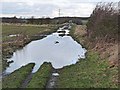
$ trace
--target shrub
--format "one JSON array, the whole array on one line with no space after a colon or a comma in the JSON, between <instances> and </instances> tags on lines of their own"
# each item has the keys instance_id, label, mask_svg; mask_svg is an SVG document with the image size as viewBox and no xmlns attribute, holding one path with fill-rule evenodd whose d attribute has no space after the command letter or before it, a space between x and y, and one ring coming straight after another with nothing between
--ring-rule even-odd
<instances>
[{"instance_id":1,"label":"shrub","mask_svg":"<svg viewBox=\"0 0 120 90\"><path fill-rule=\"evenodd\" d=\"M87 33L89 37L90 40L101 39L105 39L107 41L113 40L116 41L118 40L118 15L119 13L117 7L118 9L117 4L118 3L98 3L96 6L96 7L91 15L91 16L87 24Z\"/></svg>"}]
</instances>

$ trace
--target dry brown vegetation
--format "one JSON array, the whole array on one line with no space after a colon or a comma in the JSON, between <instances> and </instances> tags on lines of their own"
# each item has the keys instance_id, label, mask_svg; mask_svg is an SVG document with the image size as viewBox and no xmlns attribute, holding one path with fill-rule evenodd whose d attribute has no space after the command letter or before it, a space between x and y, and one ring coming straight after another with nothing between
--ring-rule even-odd
<instances>
[{"instance_id":1,"label":"dry brown vegetation","mask_svg":"<svg viewBox=\"0 0 120 90\"><path fill-rule=\"evenodd\" d=\"M85 25L77 25L72 33L72 37L79 43L81 43L85 48L86 46L87 51L86 58L84 59L80 59L80 61L74 65L67 66L60 70L60 75L58 79L58 87L61 88L61 87L64 88L117 88L118 86L118 68L114 65L118 65L117 64L116 60L118 60L117 57L117 44L111 43L106 42L106 43L102 40L98 41L96 44L93 42L91 42L87 36L87 30ZM93 46L94 44L94 48Z\"/></svg>"},{"instance_id":2,"label":"dry brown vegetation","mask_svg":"<svg viewBox=\"0 0 120 90\"><path fill-rule=\"evenodd\" d=\"M116 65L118 65L118 40L119 42L118 37L118 33L119 35L118 29L119 31L118 26L118 14L119 16L118 7L118 3L98 3L98 4L91 15L91 17L88 22L87 27L87 36L89 37L90 45L93 49L94 46L94 50L98 51L100 53L101 57L106 58L104 57L109 57L110 64L113 66Z\"/></svg>"},{"instance_id":3,"label":"dry brown vegetation","mask_svg":"<svg viewBox=\"0 0 120 90\"><path fill-rule=\"evenodd\" d=\"M118 83L118 54L119 56L118 47L119 40L118 36L119 34L118 29L119 31L118 24L118 17L119 13L115 5L117 5L117 3L99 3L96 7L92 14L90 19L89 20L87 24L87 28L86 26L81 26L80 24L78 27L77 25L74 33L76 35L74 35L78 42L79 42L85 46L89 51L98 52L98 55L99 53L101 59L99 60L107 60L109 64L108 68L110 68L112 70L116 70L116 73L113 73L112 78L114 79L112 79L114 83Z\"/></svg>"},{"instance_id":4,"label":"dry brown vegetation","mask_svg":"<svg viewBox=\"0 0 120 90\"><path fill-rule=\"evenodd\" d=\"M100 39L104 39L106 43L107 42L113 42L113 43L118 41L118 13L119 15L117 3L98 3L98 4L91 15L91 16L87 24L87 33L89 37L90 40L93 41Z\"/></svg>"},{"instance_id":5,"label":"dry brown vegetation","mask_svg":"<svg viewBox=\"0 0 120 90\"><path fill-rule=\"evenodd\" d=\"M119 82L118 79L118 53L119 55L118 48L118 42L119 44L118 37L119 33L118 32L118 17L119 13L117 9L114 7L115 3L99 3L96 7L92 14L90 19L89 20L87 24L87 27L79 25L80 26L77 26L74 33L76 35L74 35L81 44L85 45L85 46L88 50L89 51L98 52L99 56L100 54L100 59L98 60L107 60L107 61L109 65L108 67L111 71L114 70L117 72L112 74L109 73L110 76L111 74L112 81L117 84Z\"/></svg>"}]
</instances>

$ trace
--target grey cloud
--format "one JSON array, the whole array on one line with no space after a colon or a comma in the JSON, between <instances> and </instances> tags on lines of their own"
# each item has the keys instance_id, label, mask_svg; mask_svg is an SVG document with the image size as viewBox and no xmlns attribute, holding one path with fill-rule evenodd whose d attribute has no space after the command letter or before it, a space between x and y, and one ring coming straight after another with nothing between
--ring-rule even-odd
<instances>
[{"instance_id":1,"label":"grey cloud","mask_svg":"<svg viewBox=\"0 0 120 90\"><path fill-rule=\"evenodd\" d=\"M61 9L61 13L63 16L66 15L75 16L73 15L82 16L80 15L84 16L82 15L88 16L91 14L87 12L79 12L82 11L81 9L85 10L83 9L86 9L86 7L84 8L84 7L82 8L81 5L83 3L77 3L76 4L77 0L74 0L74 4L73 2L72 4L73 1L69 0L67 2L59 4L60 3L35 3L31 4L27 2L3 2L2 5L2 11L3 15L6 14L6 15L11 14L22 16L23 15L30 16L32 16L30 15L39 17L46 16L56 16L54 15L58 16L57 13L59 8ZM88 3L88 5L96 5L93 3ZM73 11L78 10L78 14L76 11L76 13ZM87 9L89 10L91 9L92 11L92 8L89 9L88 7ZM68 2L70 3L67 3Z\"/></svg>"},{"instance_id":2,"label":"grey cloud","mask_svg":"<svg viewBox=\"0 0 120 90\"><path fill-rule=\"evenodd\" d=\"M43 4L37 3L39 4L36 3L32 5L29 5L25 3L21 2L22 3L18 2L3 2L2 5L2 13L5 14L33 14L34 16L34 14L42 16L40 15L47 15L51 14L54 9L58 7L57 6L50 4Z\"/></svg>"}]
</instances>

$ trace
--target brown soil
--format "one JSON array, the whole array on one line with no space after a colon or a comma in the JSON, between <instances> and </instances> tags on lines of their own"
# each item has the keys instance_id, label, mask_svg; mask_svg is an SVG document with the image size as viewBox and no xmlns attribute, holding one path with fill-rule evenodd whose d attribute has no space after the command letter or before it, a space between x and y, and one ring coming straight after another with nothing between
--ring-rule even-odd
<instances>
[{"instance_id":1,"label":"brown soil","mask_svg":"<svg viewBox=\"0 0 120 90\"><path fill-rule=\"evenodd\" d=\"M58 76L51 75L54 73L58 73L58 69L54 69L54 67L50 77L49 78L49 79L46 86L46 90L48 90L50 88L57 88L57 82Z\"/></svg>"}]
</instances>

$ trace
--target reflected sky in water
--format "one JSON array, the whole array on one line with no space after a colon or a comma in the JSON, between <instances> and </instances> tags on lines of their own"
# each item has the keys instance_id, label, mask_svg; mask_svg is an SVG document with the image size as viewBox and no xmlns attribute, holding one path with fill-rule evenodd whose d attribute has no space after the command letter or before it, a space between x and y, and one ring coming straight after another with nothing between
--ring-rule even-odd
<instances>
[{"instance_id":1,"label":"reflected sky in water","mask_svg":"<svg viewBox=\"0 0 120 90\"><path fill-rule=\"evenodd\" d=\"M85 58L85 54L86 50L79 44L75 41L73 40L71 36L62 36L64 37L59 36L59 33L55 32L57 33L54 33L40 40L33 41L27 45L22 49L21 50L17 50L9 60L13 60L14 62L9 65L11 66L7 68L6 72L12 72L17 69L24 65L25 65L31 62L35 62L36 65L35 66L33 72L37 71L39 67L44 63L42 62L51 62L54 68L59 69L57 68L62 68L63 66L72 65L70 64L75 64L78 60L80 58Z\"/></svg>"}]
</instances>

